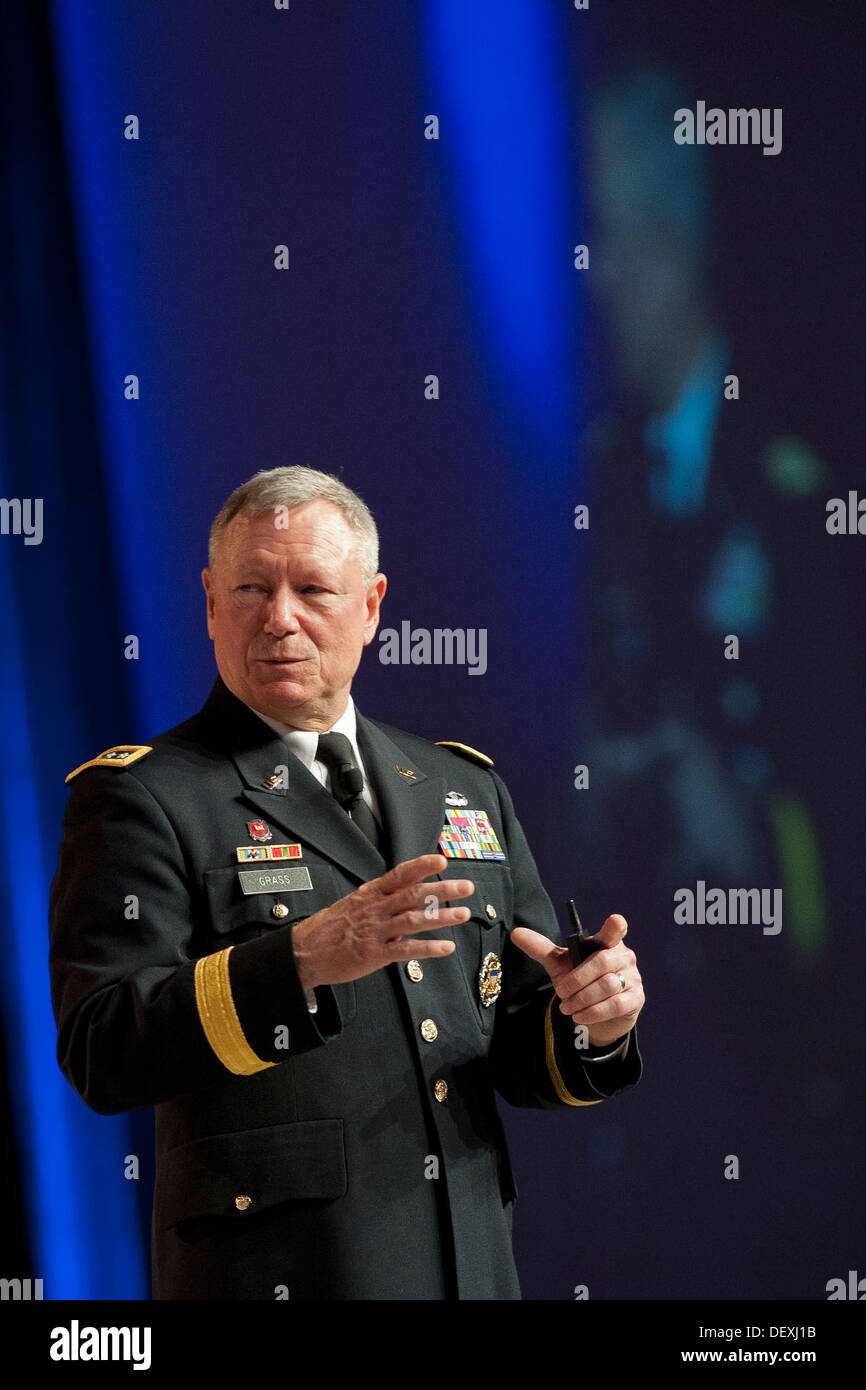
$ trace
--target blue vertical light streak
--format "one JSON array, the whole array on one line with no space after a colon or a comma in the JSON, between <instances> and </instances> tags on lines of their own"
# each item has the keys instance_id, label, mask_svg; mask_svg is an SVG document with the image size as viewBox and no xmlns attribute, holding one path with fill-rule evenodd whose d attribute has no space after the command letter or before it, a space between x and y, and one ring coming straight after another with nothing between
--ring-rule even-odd
<instances>
[{"instance_id":1,"label":"blue vertical light streak","mask_svg":"<svg viewBox=\"0 0 866 1390\"><path fill-rule=\"evenodd\" d=\"M572 437L576 395L572 371L573 305L568 278L573 273L570 198L573 176L568 135L570 117L562 71L562 37L556 8L535 0L432 0L424 5L431 108L440 118L440 145L452 169L454 215L471 281L471 293L501 403L517 407L518 420L540 443L561 447Z\"/></svg>"},{"instance_id":2,"label":"blue vertical light streak","mask_svg":"<svg viewBox=\"0 0 866 1390\"><path fill-rule=\"evenodd\" d=\"M59 91L81 270L104 456L105 488L123 628L119 638L134 633L140 640L141 659L128 667L128 697L135 719L127 737L139 740L179 719L176 685L163 657L183 650L188 634L188 615L169 602L160 567L161 557L179 551L176 473L165 459L164 398L157 404L155 382L172 326L154 313L149 296L159 284L161 247L146 235L151 151L147 142L127 141L123 132L124 119L131 111L153 121L153 75L149 67L136 68L123 8L105 0L53 0L52 19ZM132 402L124 398L124 380L129 373L139 376L142 399ZM160 22L156 16L142 20L145 29Z\"/></svg>"},{"instance_id":3,"label":"blue vertical light streak","mask_svg":"<svg viewBox=\"0 0 866 1390\"><path fill-rule=\"evenodd\" d=\"M128 1121L90 1116L61 1074L56 1057L56 1029L51 1008L48 969L48 886L54 871L55 847L47 845L38 831L43 820L33 771L37 763L22 645L21 618L8 546L24 541L6 536L0 550L0 650L0 700L5 726L15 734L5 739L0 782L0 816L6 864L15 866L4 882L7 948L0 977L17 1147L25 1170L35 1277L43 1279L45 1299L145 1297L147 1292L142 1264L133 1184L122 1184L121 1158L128 1144ZM99 1224L92 1222L94 1194L98 1194ZM9 1278L25 1273L9 1270Z\"/></svg>"}]
</instances>

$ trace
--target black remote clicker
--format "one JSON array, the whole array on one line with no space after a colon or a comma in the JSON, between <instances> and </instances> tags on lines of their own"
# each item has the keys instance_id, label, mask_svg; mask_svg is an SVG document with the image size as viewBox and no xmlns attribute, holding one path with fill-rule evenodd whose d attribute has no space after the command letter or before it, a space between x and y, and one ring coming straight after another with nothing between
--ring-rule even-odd
<instances>
[{"instance_id":1,"label":"black remote clicker","mask_svg":"<svg viewBox=\"0 0 866 1390\"><path fill-rule=\"evenodd\" d=\"M572 966L577 967L592 953L601 948L601 944L592 937L588 935L582 925L573 899L568 901L566 905L571 922L575 929L574 933L567 937L566 942Z\"/></svg>"}]
</instances>

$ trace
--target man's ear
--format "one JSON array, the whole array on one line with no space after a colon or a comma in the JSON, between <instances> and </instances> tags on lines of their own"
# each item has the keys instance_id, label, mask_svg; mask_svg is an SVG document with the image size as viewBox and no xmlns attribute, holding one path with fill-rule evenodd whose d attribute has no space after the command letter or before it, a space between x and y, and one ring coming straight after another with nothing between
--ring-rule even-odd
<instances>
[{"instance_id":1,"label":"man's ear","mask_svg":"<svg viewBox=\"0 0 866 1390\"><path fill-rule=\"evenodd\" d=\"M201 573L202 582L207 598L206 616L208 632L212 641L214 637L213 622L214 600L214 592L209 569L205 568Z\"/></svg>"},{"instance_id":2,"label":"man's ear","mask_svg":"<svg viewBox=\"0 0 866 1390\"><path fill-rule=\"evenodd\" d=\"M374 576L367 590L366 599L367 613L364 630L364 645L368 645L372 640L378 627L380 606L387 587L387 578L383 573L379 573Z\"/></svg>"}]
</instances>

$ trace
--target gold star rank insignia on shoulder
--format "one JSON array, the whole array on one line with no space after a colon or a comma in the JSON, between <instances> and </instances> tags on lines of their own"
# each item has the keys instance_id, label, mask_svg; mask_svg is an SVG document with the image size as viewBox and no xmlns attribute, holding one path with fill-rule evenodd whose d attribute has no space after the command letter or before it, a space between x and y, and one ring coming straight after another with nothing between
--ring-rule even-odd
<instances>
[{"instance_id":1,"label":"gold star rank insignia on shoulder","mask_svg":"<svg viewBox=\"0 0 866 1390\"><path fill-rule=\"evenodd\" d=\"M119 745L111 748L94 758L82 764L69 773L64 782L69 783L83 771L92 767L126 768L147 755L153 748L149 745Z\"/></svg>"},{"instance_id":2,"label":"gold star rank insignia on shoulder","mask_svg":"<svg viewBox=\"0 0 866 1390\"><path fill-rule=\"evenodd\" d=\"M499 958L495 953L491 952L484 957L478 978L478 985L480 1000L483 1007L488 1008L494 1003L501 993L502 983L502 966Z\"/></svg>"}]
</instances>

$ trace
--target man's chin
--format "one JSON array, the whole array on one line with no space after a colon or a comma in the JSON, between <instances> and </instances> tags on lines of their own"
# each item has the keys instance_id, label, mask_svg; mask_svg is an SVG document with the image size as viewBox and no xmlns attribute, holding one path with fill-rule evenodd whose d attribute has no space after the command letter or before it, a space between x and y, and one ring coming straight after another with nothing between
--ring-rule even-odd
<instances>
[{"instance_id":1,"label":"man's chin","mask_svg":"<svg viewBox=\"0 0 866 1390\"><path fill-rule=\"evenodd\" d=\"M261 698L289 705L306 703L315 693L309 679L304 680L287 668L275 666L261 666L254 674L254 679L251 683L254 690L261 693Z\"/></svg>"}]
</instances>

